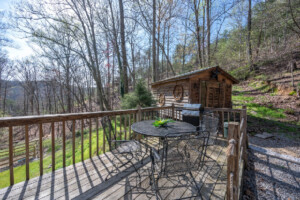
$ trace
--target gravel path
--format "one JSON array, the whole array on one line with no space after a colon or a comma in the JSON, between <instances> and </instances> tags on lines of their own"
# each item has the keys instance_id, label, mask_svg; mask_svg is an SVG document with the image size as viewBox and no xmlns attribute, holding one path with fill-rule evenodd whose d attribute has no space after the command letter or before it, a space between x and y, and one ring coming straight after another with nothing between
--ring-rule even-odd
<instances>
[{"instance_id":1,"label":"gravel path","mask_svg":"<svg viewBox=\"0 0 300 200\"><path fill-rule=\"evenodd\" d=\"M244 185L244 194L243 199L247 200L250 199L258 199L264 200L275 199L300 200L300 164L299 159L296 158L295 161L291 161L291 159L285 159L284 156L285 154L281 153L280 157L275 155L279 153L277 151L273 151L274 147L269 146L270 148L266 147L262 147L262 143L266 143L268 139L270 143L272 143L268 138L267 140L259 139L250 139L251 145L256 146L260 146L260 148L252 149L249 150L249 159L248 168L245 172ZM294 150L298 153L300 146L293 146ZM289 141L286 140L280 140L285 143ZM283 147L288 144L281 144ZM265 149L267 151L261 151ZM295 144L294 142L291 144Z\"/></svg>"}]
</instances>

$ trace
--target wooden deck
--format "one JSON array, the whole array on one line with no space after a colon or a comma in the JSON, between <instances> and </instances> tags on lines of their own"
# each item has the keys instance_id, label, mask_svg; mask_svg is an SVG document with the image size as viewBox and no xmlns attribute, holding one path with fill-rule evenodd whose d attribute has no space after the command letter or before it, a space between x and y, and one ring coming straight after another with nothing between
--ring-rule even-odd
<instances>
[{"instance_id":1,"label":"wooden deck","mask_svg":"<svg viewBox=\"0 0 300 200\"><path fill-rule=\"evenodd\" d=\"M124 171L125 168L116 169L116 162L123 162L119 159L115 159L113 153L109 152L108 153L93 157L93 158L44 175L39 177L33 178L28 181L22 182L0 190L0 199L114 199L155 199L155 193L151 190L148 172L150 165L150 157L146 158L144 163L137 162L136 165L140 169L141 178L139 179L132 166ZM224 199L226 191L227 177L226 153L227 141L219 138L214 146L209 146L207 150L207 154L210 158L206 158L205 164L201 171L193 174L196 179L197 184L201 189L201 194L203 199ZM176 180L160 179L159 185L166 186L167 189L161 190L160 192L164 199L181 199L190 197L195 195L195 186L191 185L187 187L182 187L180 177ZM157 140L153 139L149 142L154 146L158 144ZM113 169L118 170L118 173L110 174Z\"/></svg>"}]
</instances>

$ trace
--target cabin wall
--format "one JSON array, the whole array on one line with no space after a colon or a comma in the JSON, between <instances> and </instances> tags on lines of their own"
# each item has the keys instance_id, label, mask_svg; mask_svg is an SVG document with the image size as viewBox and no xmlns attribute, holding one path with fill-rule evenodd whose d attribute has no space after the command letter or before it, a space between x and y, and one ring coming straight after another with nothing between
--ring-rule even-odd
<instances>
[{"instance_id":1,"label":"cabin wall","mask_svg":"<svg viewBox=\"0 0 300 200\"><path fill-rule=\"evenodd\" d=\"M160 94L164 94L165 96L165 102L164 106L169 106L173 104L173 102L175 106L183 106L183 104L189 103L189 80L187 79L185 80L175 81L158 85L152 87L152 93L154 97L154 98L157 102L157 105L160 106L158 102L158 99ZM173 97L173 92L176 85L181 85L183 88L183 96L181 100L175 100L174 95Z\"/></svg>"},{"instance_id":2,"label":"cabin wall","mask_svg":"<svg viewBox=\"0 0 300 200\"><path fill-rule=\"evenodd\" d=\"M182 106L187 103L191 103L196 104L200 103L206 107L223 107L228 108L232 107L231 99L232 93L232 87L233 81L222 74L219 74L217 79L211 78L211 70L203 72L199 74L193 75L185 79L181 80L175 80L157 85L152 86L152 93L154 97L157 101L157 105L161 106L158 101L161 93L165 95L165 101L164 106L168 106L173 104L173 102L175 106ZM181 85L183 88L183 97L179 100L175 100L173 93L174 89L176 85Z\"/></svg>"}]
</instances>

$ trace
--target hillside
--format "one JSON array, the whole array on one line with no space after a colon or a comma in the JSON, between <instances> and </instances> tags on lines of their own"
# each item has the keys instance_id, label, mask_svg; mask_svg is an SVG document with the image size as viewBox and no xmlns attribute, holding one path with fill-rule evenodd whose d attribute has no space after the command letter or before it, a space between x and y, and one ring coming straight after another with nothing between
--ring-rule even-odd
<instances>
[{"instance_id":1,"label":"hillside","mask_svg":"<svg viewBox=\"0 0 300 200\"><path fill-rule=\"evenodd\" d=\"M249 132L253 134L264 132L274 132L287 133L289 137L293 137L300 138L300 100L299 96L300 82L300 63L299 54L294 53L292 59L295 63L295 67L293 71L293 79L289 66L290 61L288 57L274 61L265 62L265 64L259 67L256 73L249 74L249 76L246 80L239 82L241 83L233 88L233 104L246 104L248 108L248 114L250 118ZM294 82L294 87L292 86L292 82Z\"/></svg>"}]
</instances>

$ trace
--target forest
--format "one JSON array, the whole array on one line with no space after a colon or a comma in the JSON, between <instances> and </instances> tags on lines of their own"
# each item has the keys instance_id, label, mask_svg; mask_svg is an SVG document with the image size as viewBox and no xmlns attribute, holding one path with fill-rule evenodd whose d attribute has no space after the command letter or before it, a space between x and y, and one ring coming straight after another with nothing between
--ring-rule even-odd
<instances>
[{"instance_id":1,"label":"forest","mask_svg":"<svg viewBox=\"0 0 300 200\"><path fill-rule=\"evenodd\" d=\"M240 199L299 199L300 193L300 0L14 0L2 0L0 7L0 199L50 198L83 199L114 199L145 199L157 192L156 182L167 186L162 199L181 199L190 192L194 197L204 195L204 199ZM178 155L173 155L179 162L169 164L174 167L188 166L178 178L178 183L159 178L167 169L167 155L172 155L174 148ZM132 193L138 186L143 187L142 194ZM193 182L189 185L187 176L191 176ZM136 183L130 179L137 174ZM160 169L163 173L153 174ZM181 182L188 183L181 187ZM143 177L138 174L141 169Z\"/></svg>"},{"instance_id":2,"label":"forest","mask_svg":"<svg viewBox=\"0 0 300 200\"><path fill-rule=\"evenodd\" d=\"M220 1L206 0L157 0L151 1L117 0L21 0L11 4L9 10L1 10L0 112L2 116L39 115L46 114L78 112L119 109L121 100L124 96L133 91L138 81L143 80L148 88L150 83L197 69L218 65L240 80L246 80L253 77L271 75L276 72L296 70L300 58L299 54L300 22L300 2L296 0L224 0ZM32 50L30 56L12 59L7 52L7 47L17 48L8 35L14 33L27 43Z\"/></svg>"}]
</instances>

